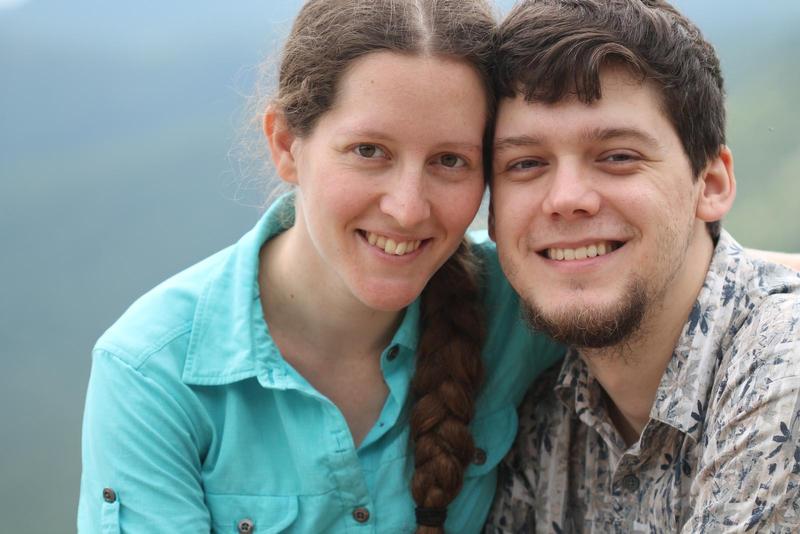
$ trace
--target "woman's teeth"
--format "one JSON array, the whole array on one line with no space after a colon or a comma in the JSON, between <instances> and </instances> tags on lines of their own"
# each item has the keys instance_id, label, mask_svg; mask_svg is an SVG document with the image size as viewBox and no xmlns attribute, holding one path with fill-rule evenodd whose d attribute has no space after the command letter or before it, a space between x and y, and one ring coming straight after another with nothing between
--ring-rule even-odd
<instances>
[{"instance_id":1,"label":"woman's teeth","mask_svg":"<svg viewBox=\"0 0 800 534\"><path fill-rule=\"evenodd\" d=\"M614 250L614 246L610 243L606 242L601 242L591 245L572 249L558 248L551 248L547 249L547 258L554 260L561 261L582 260L587 258L591 258L604 255Z\"/></svg>"},{"instance_id":2,"label":"woman's teeth","mask_svg":"<svg viewBox=\"0 0 800 534\"><path fill-rule=\"evenodd\" d=\"M421 240L407 241L398 242L384 236L370 232L365 232L369 244L384 250L388 254L400 256L416 251L421 244Z\"/></svg>"}]
</instances>

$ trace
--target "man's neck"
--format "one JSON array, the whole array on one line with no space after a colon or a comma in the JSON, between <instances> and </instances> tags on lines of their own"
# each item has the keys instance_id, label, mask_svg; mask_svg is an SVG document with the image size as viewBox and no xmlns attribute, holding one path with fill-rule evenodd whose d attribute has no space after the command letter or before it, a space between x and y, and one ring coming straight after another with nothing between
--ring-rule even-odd
<instances>
[{"instance_id":1,"label":"man's neck","mask_svg":"<svg viewBox=\"0 0 800 534\"><path fill-rule=\"evenodd\" d=\"M615 346L598 349L580 349L580 355L605 392L609 416L628 446L636 442L650 419L650 414L659 386L687 320L705 279L713 252L713 243L705 233L703 238L694 240L687 253L686 267L669 287L666 294L650 307L640 327L632 337Z\"/></svg>"}]
</instances>

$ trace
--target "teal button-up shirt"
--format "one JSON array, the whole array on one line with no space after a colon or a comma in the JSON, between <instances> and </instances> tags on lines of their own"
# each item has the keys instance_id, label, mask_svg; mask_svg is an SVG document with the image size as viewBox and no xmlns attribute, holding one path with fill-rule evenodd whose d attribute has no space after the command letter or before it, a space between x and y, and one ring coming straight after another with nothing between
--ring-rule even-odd
<instances>
[{"instance_id":1,"label":"teal button-up shirt","mask_svg":"<svg viewBox=\"0 0 800 534\"><path fill-rule=\"evenodd\" d=\"M80 532L240 532L250 525L255 534L278 532L319 533L323 532L384 533L414 532L414 505L409 488L414 456L409 444L409 384L413 373L418 336L419 302L411 303L393 339L381 355L381 367L390 392L378 420L357 449L342 413L284 360L271 338L262 313L257 279L259 250L264 242L293 224L292 197L284 197L271 207L257 225L236 244L173 277L143 296L100 338L94 350L83 428L83 466L78 522ZM517 429L516 407L531 380L563 355L563 348L529 331L520 320L517 299L500 271L493 245L484 239L474 247L485 266L484 303L490 323L484 352L486 378L471 427L477 445L483 452L468 469L462 491L448 509L447 532L460 533L480 531L496 488L496 465L509 449Z\"/></svg>"}]
</instances>

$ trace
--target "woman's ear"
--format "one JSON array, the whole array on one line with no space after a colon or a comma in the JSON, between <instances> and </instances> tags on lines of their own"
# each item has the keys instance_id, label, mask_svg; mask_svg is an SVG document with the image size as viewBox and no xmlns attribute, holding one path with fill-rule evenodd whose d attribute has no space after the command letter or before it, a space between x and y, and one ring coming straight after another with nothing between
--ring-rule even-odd
<instances>
[{"instance_id":1,"label":"woman's ear","mask_svg":"<svg viewBox=\"0 0 800 534\"><path fill-rule=\"evenodd\" d=\"M294 149L297 139L290 129L283 113L270 104L265 113L263 126L265 135L269 144L272 160L276 170L281 179L288 183L297 184L297 172Z\"/></svg>"},{"instance_id":2,"label":"woman's ear","mask_svg":"<svg viewBox=\"0 0 800 534\"><path fill-rule=\"evenodd\" d=\"M722 145L718 155L709 162L699 178L702 183L696 211L697 218L706 222L720 221L732 207L736 194L736 185L733 167L733 156L728 146Z\"/></svg>"}]
</instances>

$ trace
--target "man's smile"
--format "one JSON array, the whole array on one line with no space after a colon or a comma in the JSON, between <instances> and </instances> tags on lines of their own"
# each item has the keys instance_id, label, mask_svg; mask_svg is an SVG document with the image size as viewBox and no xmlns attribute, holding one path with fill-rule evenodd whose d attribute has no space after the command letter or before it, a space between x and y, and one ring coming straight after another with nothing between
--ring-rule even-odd
<instances>
[{"instance_id":1,"label":"man's smile","mask_svg":"<svg viewBox=\"0 0 800 534\"><path fill-rule=\"evenodd\" d=\"M582 260L599 256L603 256L616 250L624 245L623 241L599 240L598 241L578 246L556 246L548 247L539 251L538 254L549 259L559 261L567 261Z\"/></svg>"}]
</instances>

